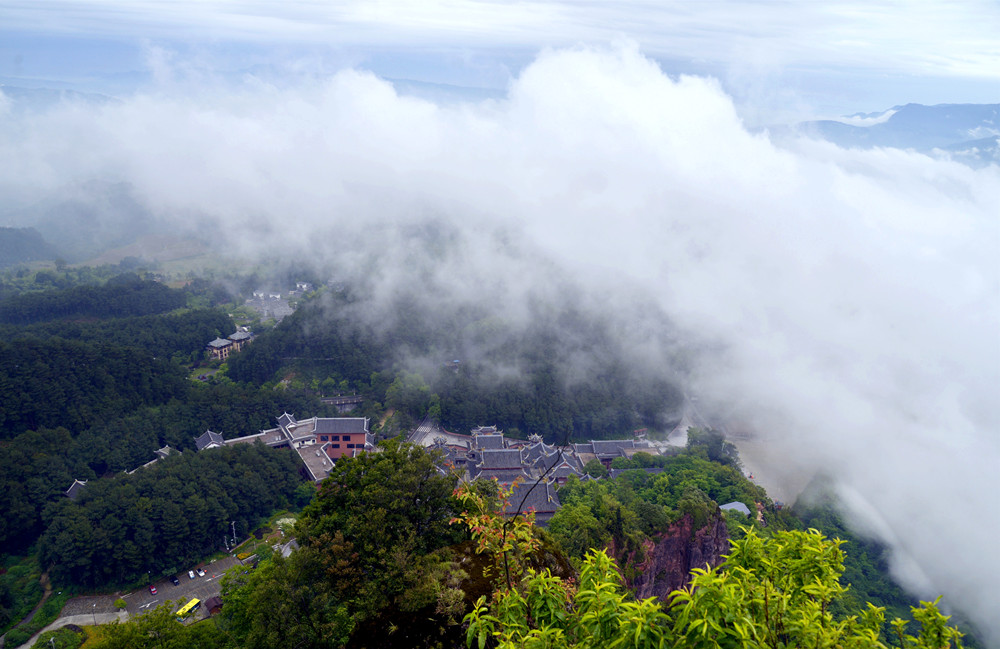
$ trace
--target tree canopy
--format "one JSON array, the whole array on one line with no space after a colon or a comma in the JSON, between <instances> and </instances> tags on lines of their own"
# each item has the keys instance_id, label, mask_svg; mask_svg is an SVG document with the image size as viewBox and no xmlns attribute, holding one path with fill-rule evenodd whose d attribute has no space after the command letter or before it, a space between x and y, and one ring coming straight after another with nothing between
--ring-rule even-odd
<instances>
[{"instance_id":1,"label":"tree canopy","mask_svg":"<svg viewBox=\"0 0 1000 649\"><path fill-rule=\"evenodd\" d=\"M733 541L731 553L721 567L695 571L690 587L672 593L670 605L665 608L654 598L636 601L624 590L617 566L603 550L589 550L581 566L578 584L556 577L546 570L528 569L517 585L502 584L489 599L481 597L468 617L467 645L481 649L488 645L506 649L588 649L630 647L638 649L669 647L707 649L797 647L852 647L860 649L886 649L888 640L882 635L883 609L870 605L843 616L834 615L831 605L847 590L838 582L843 569L843 554L838 541L828 539L815 530L778 532L767 538L748 528L743 538ZM949 618L938 611L937 602L925 602L911 611L920 626L916 636L906 634L906 621L893 620L897 646L925 649L961 646L961 633L947 624ZM492 534L489 526L472 528L473 535Z\"/></svg>"},{"instance_id":2,"label":"tree canopy","mask_svg":"<svg viewBox=\"0 0 1000 649\"><path fill-rule=\"evenodd\" d=\"M170 573L219 549L234 523L239 536L246 535L257 523L277 509L287 507L301 479L298 461L290 451L280 452L260 445L244 444L198 453L191 452L169 457L134 474L96 481L75 500L61 499L46 509L42 517L47 527L39 542L39 559L56 581L92 587L113 584L126 584Z\"/></svg>"},{"instance_id":3,"label":"tree canopy","mask_svg":"<svg viewBox=\"0 0 1000 649\"><path fill-rule=\"evenodd\" d=\"M237 573L227 576L223 586L227 622L239 646L249 649L279 646L334 647L350 642L360 646L376 646L372 635L386 635L385 620L410 619L415 612L454 605L445 585L449 574L458 570L443 549L463 538L463 531L448 524L455 512L454 477L441 475L424 449L392 441L382 443L382 451L339 460L309 506L304 509L295 529L300 549L286 559L275 557L248 575ZM358 636L355 630L378 617L383 621ZM400 623L399 635L419 634L418 626L403 629ZM259 615L260 610L274 611L275 615Z\"/></svg>"}]
</instances>

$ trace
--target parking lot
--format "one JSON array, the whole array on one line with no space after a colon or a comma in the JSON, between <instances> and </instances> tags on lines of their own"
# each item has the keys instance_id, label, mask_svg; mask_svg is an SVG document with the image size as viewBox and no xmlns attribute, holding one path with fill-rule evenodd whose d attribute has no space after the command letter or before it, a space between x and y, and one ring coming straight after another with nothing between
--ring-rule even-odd
<instances>
[{"instance_id":1,"label":"parking lot","mask_svg":"<svg viewBox=\"0 0 1000 649\"><path fill-rule=\"evenodd\" d=\"M127 610L130 615L140 614L147 610L158 606L169 600L175 602L181 599L197 598L203 602L209 598L220 594L220 580L227 569L240 563L236 558L226 557L200 567L206 571L205 577L199 577L196 572L194 579L190 579L186 570L177 574L179 583L176 587L166 578L153 583L157 590L157 595L152 595L147 587L125 595L122 598L127 602ZM195 615L199 619L209 614L203 606Z\"/></svg>"}]
</instances>

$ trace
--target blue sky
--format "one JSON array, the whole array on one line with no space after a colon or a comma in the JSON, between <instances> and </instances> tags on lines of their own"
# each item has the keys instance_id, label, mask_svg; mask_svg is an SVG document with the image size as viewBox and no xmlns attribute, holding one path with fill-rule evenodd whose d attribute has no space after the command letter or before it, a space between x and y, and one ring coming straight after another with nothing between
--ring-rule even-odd
<instances>
[{"instance_id":1,"label":"blue sky","mask_svg":"<svg viewBox=\"0 0 1000 649\"><path fill-rule=\"evenodd\" d=\"M13 0L0 6L0 80L9 85L60 82L77 89L121 94L150 81L158 64L168 62L176 69L238 76L248 72L276 75L329 74L345 67L359 67L387 77L503 90L542 49L632 41L669 74L713 75L751 118L758 113L779 116L819 116L879 110L901 103L992 103L1000 100L1000 7L996 0L843 2L736 1L505 2L439 0L368 2L181 0Z\"/></svg>"}]
</instances>

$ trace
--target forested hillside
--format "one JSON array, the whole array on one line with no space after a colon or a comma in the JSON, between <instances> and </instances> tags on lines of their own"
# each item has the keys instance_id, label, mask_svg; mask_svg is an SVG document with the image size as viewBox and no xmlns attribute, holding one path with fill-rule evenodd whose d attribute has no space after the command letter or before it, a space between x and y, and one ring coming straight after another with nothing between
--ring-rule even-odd
<instances>
[{"instance_id":1,"label":"forested hillside","mask_svg":"<svg viewBox=\"0 0 1000 649\"><path fill-rule=\"evenodd\" d=\"M451 638L462 635L455 626L466 608L459 585L465 573L452 546L466 537L466 530L448 523L458 510L452 494L456 477L439 474L425 450L391 442L377 453L339 462L297 524L296 533L302 548L286 560L276 556L248 575L231 573L223 584L223 598L228 602L225 617L231 645L248 649L268 649L278 642L290 646L313 647L363 646L402 647L436 646L451 626Z\"/></svg>"},{"instance_id":2,"label":"forested hillside","mask_svg":"<svg viewBox=\"0 0 1000 649\"><path fill-rule=\"evenodd\" d=\"M59 516L42 517L48 506L65 502L64 492L76 478L99 485L101 477L131 470L155 458L154 451L168 445L180 451L192 450L194 438L210 428L232 438L272 426L276 416L285 411L322 415L330 412L313 396L297 390L266 390L238 386L224 380L205 383L190 380L190 362L203 362L205 342L234 331L233 318L217 309L174 309L195 296L210 294L213 287L200 283L182 291L129 276L103 284L72 285L78 280L94 281L94 273L74 270L42 277L40 288L21 281L22 294L0 301L0 313L13 304L22 306L34 324L0 324L0 510L0 545L7 553L27 549ZM45 290L53 277L70 286Z\"/></svg>"},{"instance_id":3,"label":"forested hillside","mask_svg":"<svg viewBox=\"0 0 1000 649\"><path fill-rule=\"evenodd\" d=\"M629 365L611 332L603 325L571 311L541 315L536 325L520 331L491 314L467 312L432 327L420 310L401 304L402 314L376 328L366 325L364 313L372 307L362 299L347 291L326 294L321 301L306 304L228 365L231 379L258 385L294 376L305 382L327 380L365 394L383 405L402 406L411 423L431 412L445 427L462 433L477 425L496 424L515 437L536 433L554 441L607 438L629 434L636 428L647 427L662 430L673 424L682 396L676 385ZM388 401L390 384L405 374L410 375L411 395L393 404Z\"/></svg>"},{"instance_id":4,"label":"forested hillside","mask_svg":"<svg viewBox=\"0 0 1000 649\"><path fill-rule=\"evenodd\" d=\"M194 450L194 438L209 428L231 438L274 426L275 416L283 411L329 414L315 399L301 393L282 391L263 391L224 385L204 385L191 383L180 397L163 406L140 408L129 414L103 421L75 435L65 428L46 428L22 433L4 443L0 455L0 508L8 514L0 519L0 546L10 551L20 550L32 543L44 529L42 514L47 505L65 498L62 494L75 479L85 480L133 469L153 459L155 450L166 445L184 451Z\"/></svg>"},{"instance_id":5,"label":"forested hillside","mask_svg":"<svg viewBox=\"0 0 1000 649\"><path fill-rule=\"evenodd\" d=\"M10 296L0 302L0 322L11 324L25 324L71 317L88 317L92 318L137 316L161 313L185 306L188 297L184 291L167 287L159 282L144 280L133 274L123 274L100 286L80 285L65 289L31 293Z\"/></svg>"},{"instance_id":6,"label":"forested hillside","mask_svg":"<svg viewBox=\"0 0 1000 649\"><path fill-rule=\"evenodd\" d=\"M269 649L273 646L374 648L449 647L569 648L642 647L820 646L883 649L887 646L922 648L957 646L959 635L934 603L914 607L909 625L887 624L882 611L844 597L850 585L842 579L846 557L839 543L815 531L795 530L794 518L777 519L765 527L749 520L729 549L727 561L693 574L697 588L636 600L616 564L597 540L576 563L578 570L567 568L558 541L531 525L530 517L504 521L497 508L504 495L492 483L468 483L452 493L455 477L438 474L425 450L391 442L378 453L340 461L295 528L302 547L287 558L276 555L261 562L255 570L234 569L224 578L222 615L188 627L175 623L163 612L137 618L105 632L98 649L153 648L158 640L180 649ZM664 466L667 479L690 493L702 472L692 468L707 460L703 448L689 448ZM629 471L588 496L622 510L641 511L611 495L630 493L646 502L658 496L630 490L640 471ZM604 515L627 536L643 525L663 530L663 525L610 511ZM747 496L759 497L756 488L724 480ZM719 515L710 500L700 506Z\"/></svg>"},{"instance_id":7,"label":"forested hillside","mask_svg":"<svg viewBox=\"0 0 1000 649\"><path fill-rule=\"evenodd\" d=\"M225 294L202 282L181 291L129 276L117 281L73 286L70 272L53 276L71 286L24 290L0 303L8 319L0 328L0 541L5 552L33 551L54 584L78 589L122 587L166 574L213 554L233 524L241 537L276 510L306 503L316 490L302 480L299 461L292 453L251 444L195 452L193 438L210 428L230 439L273 426L277 414L332 416L336 409L319 401L320 393L357 392L365 399L360 412L383 439L429 415L461 433L478 424L496 424L515 437L539 432L552 440L630 436L635 427L666 428L680 392L668 382L651 380L617 348L605 327L568 312L548 314L521 330L487 314L470 312L437 328L419 317L373 328L364 315L371 306L344 289L310 301L225 363L206 359L204 343L235 329L230 309L188 308ZM479 482L455 491L459 476L438 470L435 454L389 439L377 453L341 459L303 512L295 530L300 549L287 558L275 556L226 576L222 617L186 628L162 610L107 631L97 649L144 647L158 637L178 648L365 647L460 647L466 638L502 645L505 624L498 581L502 564L508 592L529 599L542 574L550 591L588 579L598 549L621 566L601 573L609 604L632 633L688 638L681 611L660 576L642 581L663 603L634 602L634 589L645 571L665 571L651 557L671 543L682 546L710 536L716 563L731 539L762 539L759 552L777 552L807 570L815 558L795 548L834 552L820 538L783 536L806 526L790 512L776 508L763 489L743 476L736 448L718 433L691 429L687 447L664 455L640 453L613 461L614 478L596 460L587 467L594 479L571 480L558 491L562 505L545 532L496 515L503 495L495 483ZM858 559L834 560L821 570L832 594L822 606L843 621L872 600L905 614L909 602L887 584L877 547L858 542ZM558 595L568 617L547 628L541 615L524 616L534 631L560 630L553 638L604 638L614 643L618 621L589 636L572 616L585 609L572 586ZM828 506L802 513L810 525L848 535ZM719 511L718 504L737 500L763 519ZM167 444L177 452L129 475ZM76 479L89 481L74 501L62 493ZM492 626L483 626L483 606L501 607ZM510 577L508 559L531 571ZM650 617L636 621L629 607L644 607ZM491 528L504 538L482 541ZM0 575L0 598L11 592ZM885 624L865 623L884 634ZM690 566L676 579L685 584Z\"/></svg>"},{"instance_id":8,"label":"forested hillside","mask_svg":"<svg viewBox=\"0 0 1000 649\"><path fill-rule=\"evenodd\" d=\"M0 268L38 260L49 260L57 258L59 254L55 248L45 241L41 234L33 228L20 228L0 227Z\"/></svg>"},{"instance_id":9,"label":"forested hillside","mask_svg":"<svg viewBox=\"0 0 1000 649\"><path fill-rule=\"evenodd\" d=\"M26 430L62 426L79 431L123 415L137 407L162 404L180 396L187 388L185 370L144 350L101 344L96 345L58 340L21 339L0 343L0 400L5 404L0 414L0 436L8 438Z\"/></svg>"},{"instance_id":10,"label":"forested hillside","mask_svg":"<svg viewBox=\"0 0 1000 649\"><path fill-rule=\"evenodd\" d=\"M115 318L60 320L28 325L0 325L0 339L32 338L47 341L57 339L125 348L144 350L156 356L170 357L175 354L180 354L179 361L192 361L192 354L201 355L206 339L227 335L233 331L233 319L220 309L194 309L183 313Z\"/></svg>"},{"instance_id":11,"label":"forested hillside","mask_svg":"<svg viewBox=\"0 0 1000 649\"><path fill-rule=\"evenodd\" d=\"M134 582L148 574L156 576L172 573L213 553L234 522L237 534L244 537L258 521L278 509L288 507L300 481L297 459L291 451L278 452L260 445L238 445L201 453L189 452L169 457L132 475L119 475L90 484L76 500L60 499L43 513L47 527L39 542L40 560L55 581L93 587Z\"/></svg>"}]
</instances>

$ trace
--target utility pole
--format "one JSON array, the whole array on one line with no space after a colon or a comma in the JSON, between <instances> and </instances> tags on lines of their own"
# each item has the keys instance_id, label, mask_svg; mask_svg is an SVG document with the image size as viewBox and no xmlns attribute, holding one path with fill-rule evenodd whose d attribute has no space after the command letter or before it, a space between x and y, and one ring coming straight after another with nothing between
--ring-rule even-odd
<instances>
[{"instance_id":1,"label":"utility pole","mask_svg":"<svg viewBox=\"0 0 1000 649\"><path fill-rule=\"evenodd\" d=\"M233 542L233 546L235 547L237 543L237 540L235 530L235 521L231 521L232 530Z\"/></svg>"},{"instance_id":2,"label":"utility pole","mask_svg":"<svg viewBox=\"0 0 1000 649\"><path fill-rule=\"evenodd\" d=\"M94 624L95 628L97 626L96 617L96 603L93 604L92 612L93 616Z\"/></svg>"}]
</instances>

